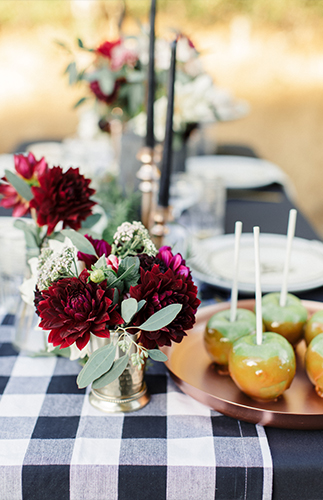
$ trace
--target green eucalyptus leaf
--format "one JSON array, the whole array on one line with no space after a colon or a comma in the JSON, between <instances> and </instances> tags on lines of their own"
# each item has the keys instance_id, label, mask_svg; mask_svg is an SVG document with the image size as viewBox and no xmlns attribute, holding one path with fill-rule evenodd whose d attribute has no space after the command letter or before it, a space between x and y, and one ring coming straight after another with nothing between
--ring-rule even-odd
<instances>
[{"instance_id":1,"label":"green eucalyptus leaf","mask_svg":"<svg viewBox=\"0 0 323 500\"><path fill-rule=\"evenodd\" d=\"M164 362L168 360L168 358L163 352L158 349L151 349L153 350L148 350L147 352L149 356L149 357L155 361Z\"/></svg>"},{"instance_id":2,"label":"green eucalyptus leaf","mask_svg":"<svg viewBox=\"0 0 323 500\"><path fill-rule=\"evenodd\" d=\"M79 106L85 101L89 98L86 97L83 97L81 98L75 103L73 107L76 109Z\"/></svg>"},{"instance_id":3,"label":"green eucalyptus leaf","mask_svg":"<svg viewBox=\"0 0 323 500\"><path fill-rule=\"evenodd\" d=\"M118 286L119 288L118 284L123 281L125 281L132 276L133 270L135 269L136 265L136 263L134 263L129 267L119 276L113 281L110 283L108 283L108 288ZM120 268L119 266L118 273L119 275L119 270Z\"/></svg>"},{"instance_id":4,"label":"green eucalyptus leaf","mask_svg":"<svg viewBox=\"0 0 323 500\"><path fill-rule=\"evenodd\" d=\"M69 84L71 85L75 84L78 80L78 74L75 61L69 64L66 69L66 73L68 73L69 77Z\"/></svg>"},{"instance_id":5,"label":"green eucalyptus leaf","mask_svg":"<svg viewBox=\"0 0 323 500\"><path fill-rule=\"evenodd\" d=\"M92 267L92 269L95 269L106 268L106 258L105 254L103 254Z\"/></svg>"},{"instance_id":6,"label":"green eucalyptus leaf","mask_svg":"<svg viewBox=\"0 0 323 500\"><path fill-rule=\"evenodd\" d=\"M138 303L137 313L138 312L139 312L145 304L146 302L146 300L142 299L144 300L140 300Z\"/></svg>"},{"instance_id":7,"label":"green eucalyptus leaf","mask_svg":"<svg viewBox=\"0 0 323 500\"><path fill-rule=\"evenodd\" d=\"M85 387L92 383L96 379L102 375L108 370L109 370L113 363L117 346L111 343L102 347L98 349L92 354L87 362L79 374L77 378L77 384L80 389Z\"/></svg>"},{"instance_id":8,"label":"green eucalyptus leaf","mask_svg":"<svg viewBox=\"0 0 323 500\"><path fill-rule=\"evenodd\" d=\"M130 299L123 300L121 304L121 315L124 320L126 324L128 324L136 313L137 313L137 309L138 305L137 300L133 298L128 298Z\"/></svg>"},{"instance_id":9,"label":"green eucalyptus leaf","mask_svg":"<svg viewBox=\"0 0 323 500\"><path fill-rule=\"evenodd\" d=\"M78 232L72 229L64 229L60 232L65 236L68 237L79 251L83 253L96 256L97 255L93 246L87 238Z\"/></svg>"},{"instance_id":10,"label":"green eucalyptus leaf","mask_svg":"<svg viewBox=\"0 0 323 500\"><path fill-rule=\"evenodd\" d=\"M84 228L88 229L93 227L100 219L102 214L96 213L87 217L85 221L82 222L82 226L83 230Z\"/></svg>"},{"instance_id":11,"label":"green eucalyptus leaf","mask_svg":"<svg viewBox=\"0 0 323 500\"><path fill-rule=\"evenodd\" d=\"M116 288L114 289L113 298L113 305L114 305L118 304L119 300L120 294L119 290Z\"/></svg>"},{"instance_id":12,"label":"green eucalyptus leaf","mask_svg":"<svg viewBox=\"0 0 323 500\"><path fill-rule=\"evenodd\" d=\"M166 326L173 321L182 308L182 304L171 304L158 311L154 314L146 321L141 325L137 327L141 330L148 331L156 331L161 329Z\"/></svg>"},{"instance_id":13,"label":"green eucalyptus leaf","mask_svg":"<svg viewBox=\"0 0 323 500\"><path fill-rule=\"evenodd\" d=\"M16 219L14 223L14 227L23 231L25 236L25 240L27 248L39 248L39 239L37 231L33 226L31 226L24 221L19 219Z\"/></svg>"},{"instance_id":14,"label":"green eucalyptus leaf","mask_svg":"<svg viewBox=\"0 0 323 500\"><path fill-rule=\"evenodd\" d=\"M84 45L81 39L79 38L77 38L77 41L78 45L80 48L84 48Z\"/></svg>"},{"instance_id":15,"label":"green eucalyptus leaf","mask_svg":"<svg viewBox=\"0 0 323 500\"><path fill-rule=\"evenodd\" d=\"M6 169L5 171L5 175L7 180L16 190L21 197L28 201L32 201L33 195L31 189L27 182L26 183L23 179L12 172Z\"/></svg>"},{"instance_id":16,"label":"green eucalyptus leaf","mask_svg":"<svg viewBox=\"0 0 323 500\"><path fill-rule=\"evenodd\" d=\"M109 384L118 378L123 372L126 368L130 358L128 354L125 355L118 359L114 362L112 368L108 372L104 374L99 378L94 381L92 385L94 389L99 389Z\"/></svg>"},{"instance_id":17,"label":"green eucalyptus leaf","mask_svg":"<svg viewBox=\"0 0 323 500\"><path fill-rule=\"evenodd\" d=\"M119 265L118 272L118 276L123 280L124 286L127 292L132 285L133 286L137 285L140 275L139 270L140 262L138 257L134 256L129 256L122 259Z\"/></svg>"}]
</instances>

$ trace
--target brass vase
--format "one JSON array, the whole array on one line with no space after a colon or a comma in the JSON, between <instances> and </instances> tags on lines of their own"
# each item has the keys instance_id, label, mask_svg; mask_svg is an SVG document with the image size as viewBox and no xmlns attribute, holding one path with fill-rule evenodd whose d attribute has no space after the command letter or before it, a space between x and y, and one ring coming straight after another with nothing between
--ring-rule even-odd
<instances>
[{"instance_id":1,"label":"brass vase","mask_svg":"<svg viewBox=\"0 0 323 500\"><path fill-rule=\"evenodd\" d=\"M90 403L96 408L104 412L110 413L129 412L141 409L149 402L150 398L144 378L144 366L140 370L137 366L133 366L130 359L126 368L120 376L111 383L99 389L91 388L89 399ZM111 337L108 339L91 336L91 346L92 352L97 349L112 342L117 344L118 340L118 336L111 333ZM125 354L117 345L115 360L125 355ZM132 343L130 354L136 352L136 346Z\"/></svg>"}]
</instances>

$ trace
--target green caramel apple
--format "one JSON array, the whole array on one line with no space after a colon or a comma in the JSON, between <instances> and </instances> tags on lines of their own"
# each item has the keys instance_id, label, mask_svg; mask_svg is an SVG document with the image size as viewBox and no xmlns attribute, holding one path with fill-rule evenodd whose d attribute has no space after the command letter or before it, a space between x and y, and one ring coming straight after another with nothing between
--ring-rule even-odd
<instances>
[{"instance_id":1,"label":"green caramel apple","mask_svg":"<svg viewBox=\"0 0 323 500\"><path fill-rule=\"evenodd\" d=\"M261 345L257 344L256 334L245 336L234 342L232 349L229 355L229 373L235 383L239 388L243 392L253 399L260 401L276 400L290 385L295 375L296 365L294 350L290 343L282 336L273 332L264 332Z\"/></svg>"},{"instance_id":2,"label":"green caramel apple","mask_svg":"<svg viewBox=\"0 0 323 500\"><path fill-rule=\"evenodd\" d=\"M238 308L236 312L236 320L232 322L230 320L230 309L221 311L213 315L209 320L206 326L204 334L204 343L207 351L213 361L218 364L224 366L228 365L228 356L232 346L233 342L242 336L247 335L256 331L256 315L250 310Z\"/></svg>"},{"instance_id":3,"label":"green caramel apple","mask_svg":"<svg viewBox=\"0 0 323 500\"><path fill-rule=\"evenodd\" d=\"M302 304L300 299L292 294L287 293L286 303L284 307L280 306L280 293L278 292L265 294L262 299L262 316L266 331L270 331L278 333L284 337L294 346L302 337L308 314L306 309Z\"/></svg>"},{"instance_id":4,"label":"green caramel apple","mask_svg":"<svg viewBox=\"0 0 323 500\"><path fill-rule=\"evenodd\" d=\"M305 356L305 368L308 376L310 380L315 387L316 393L321 397L323 397L323 332L314 337L307 348Z\"/></svg>"},{"instance_id":5,"label":"green caramel apple","mask_svg":"<svg viewBox=\"0 0 323 500\"><path fill-rule=\"evenodd\" d=\"M309 345L313 338L323 332L323 310L320 310L313 314L309 320L307 322L304 329L304 337L307 345Z\"/></svg>"}]
</instances>

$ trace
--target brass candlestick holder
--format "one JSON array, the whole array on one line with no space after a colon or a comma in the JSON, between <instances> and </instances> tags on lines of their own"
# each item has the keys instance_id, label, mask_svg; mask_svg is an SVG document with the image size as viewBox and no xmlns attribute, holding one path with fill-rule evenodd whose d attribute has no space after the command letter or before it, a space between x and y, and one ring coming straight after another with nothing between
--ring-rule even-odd
<instances>
[{"instance_id":1,"label":"brass candlestick holder","mask_svg":"<svg viewBox=\"0 0 323 500\"><path fill-rule=\"evenodd\" d=\"M158 183L160 176L160 172L156 164L160 159L160 154L158 150L148 147L143 147L139 152L137 157L141 162L142 164L136 175L141 181L139 188L142 194L141 209L141 216L142 222L149 231L153 223L153 219L156 206L156 196L158 187Z\"/></svg>"},{"instance_id":2,"label":"brass candlestick holder","mask_svg":"<svg viewBox=\"0 0 323 500\"><path fill-rule=\"evenodd\" d=\"M173 221L172 208L171 206L166 207L158 206L155 210L153 217L153 221L154 223L150 231L151 238L155 245L158 250L163 244L164 238L169 232L169 228L167 227L167 223Z\"/></svg>"}]
</instances>

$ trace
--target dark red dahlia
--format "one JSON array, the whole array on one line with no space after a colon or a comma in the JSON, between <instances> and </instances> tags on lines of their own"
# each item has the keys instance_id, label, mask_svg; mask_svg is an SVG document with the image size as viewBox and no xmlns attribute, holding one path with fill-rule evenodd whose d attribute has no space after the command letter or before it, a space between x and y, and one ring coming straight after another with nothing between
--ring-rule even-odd
<instances>
[{"instance_id":1,"label":"dark red dahlia","mask_svg":"<svg viewBox=\"0 0 323 500\"><path fill-rule=\"evenodd\" d=\"M32 187L32 192L34 196L30 203L30 207L35 209L37 214L37 223L41 226L48 225L47 234L49 235L53 232L58 222L63 221L63 228L68 227L77 230L81 228L81 222L87 218L92 212L92 208L96 203L89 198L95 193L95 190L89 188L90 180L81 175L78 168L69 168L68 172L63 172L62 167L53 167L39 177L39 187Z\"/></svg>"},{"instance_id":2,"label":"dark red dahlia","mask_svg":"<svg viewBox=\"0 0 323 500\"><path fill-rule=\"evenodd\" d=\"M101 240L97 239L93 239L91 236L86 234L85 237L90 241L94 248L98 257L91 255L80 252L77 253L77 255L78 259L84 261L87 269L91 269L91 267L97 260L97 258L100 257L105 254L107 258L111 253L111 246L109 243L102 239Z\"/></svg>"},{"instance_id":3,"label":"dark red dahlia","mask_svg":"<svg viewBox=\"0 0 323 500\"><path fill-rule=\"evenodd\" d=\"M141 276L139 284L130 288L130 296L136 299L138 302L143 299L146 300L146 304L139 312L134 321L134 325L140 325L156 312L170 304L177 303L182 304L182 308L178 315L170 324L158 331L148 332L142 331L138 340L146 348L151 349L157 346L171 345L172 341L179 343L186 334L185 331L191 328L195 322L195 314L201 301L197 297L197 288L194 284L190 275L178 274L170 267L166 272L162 272L159 265L155 264L150 271L146 271L141 267Z\"/></svg>"},{"instance_id":4,"label":"dark red dahlia","mask_svg":"<svg viewBox=\"0 0 323 500\"><path fill-rule=\"evenodd\" d=\"M113 290L105 289L106 282L98 284L92 282L86 283L89 273L84 269L78 278L65 278L53 283L48 289L41 292L42 299L36 305L38 314L41 318L40 327L50 331L48 339L54 346L67 347L75 343L79 349L83 349L90 340L90 333L100 337L109 337L109 328L123 323L123 319L115 309L117 305L113 305Z\"/></svg>"},{"instance_id":5,"label":"dark red dahlia","mask_svg":"<svg viewBox=\"0 0 323 500\"><path fill-rule=\"evenodd\" d=\"M26 181L31 186L38 185L38 177L46 172L48 168L48 166L44 158L38 161L35 158L31 152L26 156L21 154L17 155L14 155L14 161L16 173ZM8 183L5 177L1 178L5 183L0 185L0 192L3 196L0 205L8 209L13 208L13 216L21 217L22 216L29 212L29 202L20 196L14 187Z\"/></svg>"}]
</instances>

